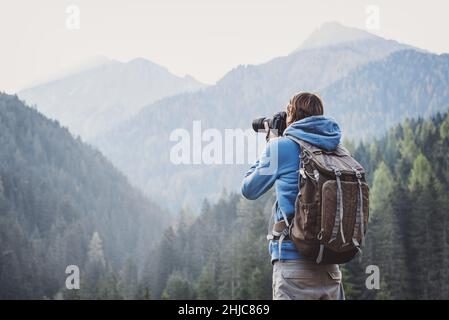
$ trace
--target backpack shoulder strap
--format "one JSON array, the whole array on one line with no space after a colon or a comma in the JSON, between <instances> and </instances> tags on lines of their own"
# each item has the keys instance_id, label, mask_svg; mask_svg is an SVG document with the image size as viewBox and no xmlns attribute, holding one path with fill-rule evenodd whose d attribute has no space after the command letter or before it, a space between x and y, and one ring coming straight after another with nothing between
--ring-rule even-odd
<instances>
[{"instance_id":1,"label":"backpack shoulder strap","mask_svg":"<svg viewBox=\"0 0 449 320\"><path fill-rule=\"evenodd\" d=\"M302 151L305 151L310 153L311 154L316 151L322 151L322 149L303 140L291 135L287 134L285 137L293 141L299 145Z\"/></svg>"}]
</instances>

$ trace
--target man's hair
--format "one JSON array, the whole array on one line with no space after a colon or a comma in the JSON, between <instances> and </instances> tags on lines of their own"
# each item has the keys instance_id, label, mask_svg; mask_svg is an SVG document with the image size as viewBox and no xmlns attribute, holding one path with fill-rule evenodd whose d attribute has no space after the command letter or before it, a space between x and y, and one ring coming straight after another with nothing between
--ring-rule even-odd
<instances>
[{"instance_id":1,"label":"man's hair","mask_svg":"<svg viewBox=\"0 0 449 320\"><path fill-rule=\"evenodd\" d=\"M294 122L305 118L311 116L319 115L323 115L324 112L323 105L321 98L317 95L312 93L302 92L297 94L292 97L289 104L287 108L287 126Z\"/></svg>"}]
</instances>

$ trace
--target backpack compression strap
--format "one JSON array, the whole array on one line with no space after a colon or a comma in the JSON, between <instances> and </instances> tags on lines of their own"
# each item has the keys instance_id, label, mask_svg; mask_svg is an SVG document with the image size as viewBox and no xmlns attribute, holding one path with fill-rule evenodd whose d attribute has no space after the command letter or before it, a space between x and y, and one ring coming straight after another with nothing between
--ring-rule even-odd
<instances>
[{"instance_id":1,"label":"backpack compression strap","mask_svg":"<svg viewBox=\"0 0 449 320\"><path fill-rule=\"evenodd\" d=\"M364 226L363 203L363 195L361 177L362 179L361 173L355 169L353 169L356 175L358 182L358 201L356 219L352 241L355 247L359 249L360 252L360 246L364 245L363 244L364 238ZM361 243L359 244L357 240L357 236L359 235L360 232L361 239Z\"/></svg>"},{"instance_id":2,"label":"backpack compression strap","mask_svg":"<svg viewBox=\"0 0 449 320\"><path fill-rule=\"evenodd\" d=\"M331 238L328 243L330 243L336 240L338 232L339 231L340 231L343 244L346 243L343 230L343 218L344 214L343 201L343 194L341 184L341 178L340 180L341 172L337 169L335 167L334 172L336 177L337 187L337 205L336 212L335 221L332 233Z\"/></svg>"}]
</instances>

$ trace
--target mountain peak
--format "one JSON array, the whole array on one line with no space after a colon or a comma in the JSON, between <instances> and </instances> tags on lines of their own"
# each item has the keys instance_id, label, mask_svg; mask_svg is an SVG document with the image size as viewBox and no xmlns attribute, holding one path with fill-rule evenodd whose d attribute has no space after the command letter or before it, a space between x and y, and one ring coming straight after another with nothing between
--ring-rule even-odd
<instances>
[{"instance_id":1,"label":"mountain peak","mask_svg":"<svg viewBox=\"0 0 449 320\"><path fill-rule=\"evenodd\" d=\"M136 57L126 62L126 65L151 68L163 70L168 72L168 69L149 60L142 57Z\"/></svg>"},{"instance_id":2,"label":"mountain peak","mask_svg":"<svg viewBox=\"0 0 449 320\"><path fill-rule=\"evenodd\" d=\"M331 22L327 22L322 25L310 35L296 51L306 49L310 49L314 48L330 46L340 44L340 43L351 42L368 39L374 39L378 37L368 32L361 29L349 27L345 26L338 22L335 21Z\"/></svg>"},{"instance_id":3,"label":"mountain peak","mask_svg":"<svg viewBox=\"0 0 449 320\"><path fill-rule=\"evenodd\" d=\"M135 58L134 58L128 61L127 63L134 64L155 64L149 60L142 57L137 57Z\"/></svg>"}]
</instances>

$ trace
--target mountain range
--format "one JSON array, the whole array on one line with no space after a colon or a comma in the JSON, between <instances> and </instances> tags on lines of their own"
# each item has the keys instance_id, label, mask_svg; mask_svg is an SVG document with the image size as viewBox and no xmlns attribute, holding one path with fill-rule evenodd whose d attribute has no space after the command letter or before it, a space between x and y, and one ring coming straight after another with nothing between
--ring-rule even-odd
<instances>
[{"instance_id":1,"label":"mountain range","mask_svg":"<svg viewBox=\"0 0 449 320\"><path fill-rule=\"evenodd\" d=\"M105 61L98 65L53 81L25 89L17 94L29 105L35 105L37 109L50 118L58 120L62 125L67 126L72 133L79 135L87 142L99 133L109 130L115 125L137 114L140 108L162 98L184 92L193 91L206 86L190 76L179 77L171 73L165 68L143 58L137 58L125 63L113 60Z\"/></svg>"}]
</instances>

